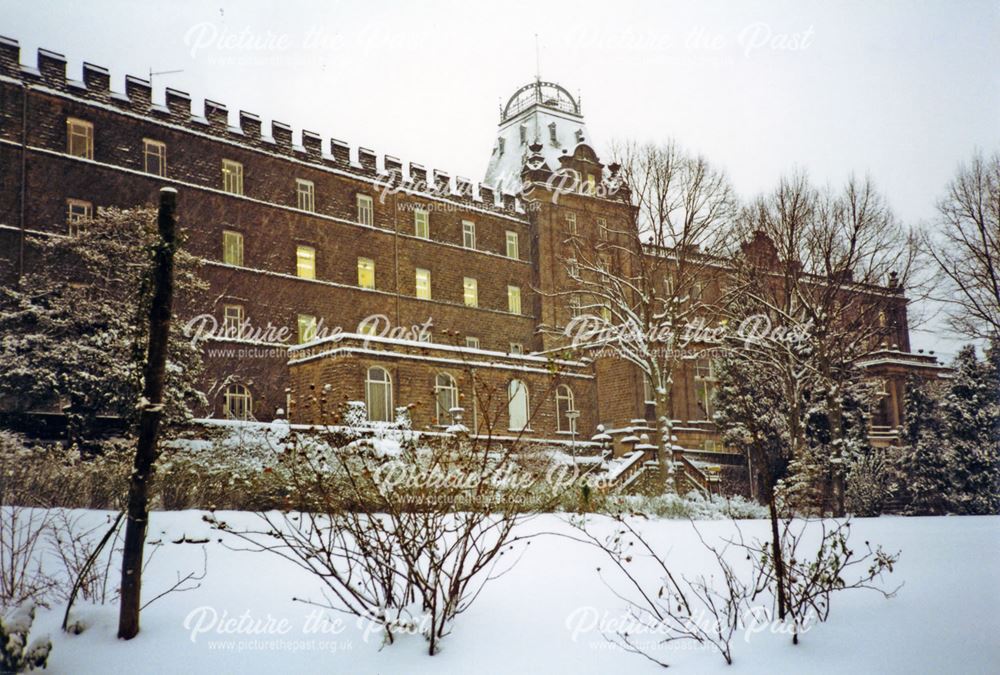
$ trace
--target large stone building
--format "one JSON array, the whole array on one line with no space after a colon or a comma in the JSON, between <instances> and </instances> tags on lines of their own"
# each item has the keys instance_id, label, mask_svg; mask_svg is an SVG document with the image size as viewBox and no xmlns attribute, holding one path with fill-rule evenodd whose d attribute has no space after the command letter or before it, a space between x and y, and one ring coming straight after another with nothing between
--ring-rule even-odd
<instances>
[{"instance_id":1,"label":"large stone building","mask_svg":"<svg viewBox=\"0 0 1000 675\"><path fill-rule=\"evenodd\" d=\"M629 207L598 189L614 174L594 153L578 101L559 85L536 81L515 92L504 109L483 184L401 161L304 130L297 145L290 127L275 121L265 130L257 115L208 100L196 111L187 93L167 88L164 105L152 103L150 82L129 75L121 92L112 89L108 70L85 62L80 80L69 79L63 55L39 49L36 65L23 65L18 42L0 37L0 264L5 284L31 266L30 236L70 236L79 222L103 207L153 204L162 186L177 188L186 247L202 259L209 290L198 300L204 320L232 330L205 343L207 416L271 419L282 410L294 421L317 422L337 418L348 401L366 401L372 420L391 420L396 406L409 405L414 427L433 430L451 424L451 407L462 407L477 431L499 435L514 432L558 442L589 438L600 422L622 437L648 417L642 376L631 366L564 353L557 332L572 310L557 292L566 285L567 236L597 239L607 225L630 217ZM905 300L899 288L883 288L889 313L887 348L870 359L874 374L887 377L886 405L875 422L886 435L898 424L902 376L914 368L935 368L933 358L909 353ZM693 452L726 455L710 423L711 368L693 361L683 364L672 401L680 442ZM553 199L533 199L518 191L527 163L537 183L556 168L571 169L582 187ZM287 329L290 339L282 340L266 327ZM492 417L482 408L495 403Z\"/></svg>"}]
</instances>

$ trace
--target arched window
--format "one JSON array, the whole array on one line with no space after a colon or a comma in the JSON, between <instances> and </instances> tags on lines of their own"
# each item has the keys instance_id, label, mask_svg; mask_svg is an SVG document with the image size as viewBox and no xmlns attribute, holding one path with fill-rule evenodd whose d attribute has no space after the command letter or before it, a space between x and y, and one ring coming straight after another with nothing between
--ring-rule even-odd
<instances>
[{"instance_id":1,"label":"arched window","mask_svg":"<svg viewBox=\"0 0 1000 675\"><path fill-rule=\"evenodd\" d=\"M559 385L556 390L557 424L557 430L560 432L575 432L576 420L575 416L569 415L571 411L575 412L573 392L568 385Z\"/></svg>"},{"instance_id":2,"label":"arched window","mask_svg":"<svg viewBox=\"0 0 1000 675\"><path fill-rule=\"evenodd\" d=\"M224 393L224 413L227 419L248 420L253 419L252 410L252 396L249 390L242 384L233 383L228 386Z\"/></svg>"},{"instance_id":3,"label":"arched window","mask_svg":"<svg viewBox=\"0 0 1000 675\"><path fill-rule=\"evenodd\" d=\"M508 390L509 404L508 402L509 422L509 429L512 431L521 431L527 428L529 416L529 408L528 391L526 386L522 381L514 379L510 382Z\"/></svg>"},{"instance_id":4,"label":"arched window","mask_svg":"<svg viewBox=\"0 0 1000 675\"><path fill-rule=\"evenodd\" d=\"M392 382L390 374L382 367L372 367L367 370L366 383L366 403L369 421L389 422L393 421L393 411Z\"/></svg>"},{"instance_id":5,"label":"arched window","mask_svg":"<svg viewBox=\"0 0 1000 675\"><path fill-rule=\"evenodd\" d=\"M451 409L458 407L458 389L454 378L449 373L438 373L435 379L435 423L438 425L447 425L452 423Z\"/></svg>"}]
</instances>

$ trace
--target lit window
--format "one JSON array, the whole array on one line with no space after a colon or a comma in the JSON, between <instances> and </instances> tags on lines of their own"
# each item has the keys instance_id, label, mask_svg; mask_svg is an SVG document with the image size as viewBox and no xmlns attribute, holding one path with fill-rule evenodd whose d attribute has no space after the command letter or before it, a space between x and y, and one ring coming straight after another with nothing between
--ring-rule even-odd
<instances>
[{"instance_id":1,"label":"lit window","mask_svg":"<svg viewBox=\"0 0 1000 675\"><path fill-rule=\"evenodd\" d=\"M597 222L598 226L600 239L605 240L609 240L609 231L607 222L606 218L597 218Z\"/></svg>"},{"instance_id":2,"label":"lit window","mask_svg":"<svg viewBox=\"0 0 1000 675\"><path fill-rule=\"evenodd\" d=\"M510 342L509 345L509 353L513 355L523 355L524 351L523 344L516 342Z\"/></svg>"},{"instance_id":3,"label":"lit window","mask_svg":"<svg viewBox=\"0 0 1000 675\"><path fill-rule=\"evenodd\" d=\"M465 347L473 349L480 349L480 341L478 337L466 336L465 341Z\"/></svg>"},{"instance_id":4,"label":"lit window","mask_svg":"<svg viewBox=\"0 0 1000 675\"><path fill-rule=\"evenodd\" d=\"M240 384L230 384L226 389L224 395L224 413L227 419L248 420L253 419L252 410L252 397L250 391L244 386Z\"/></svg>"},{"instance_id":5,"label":"lit window","mask_svg":"<svg viewBox=\"0 0 1000 675\"><path fill-rule=\"evenodd\" d=\"M414 212L414 233L416 237L424 239L429 239L429 214L427 210L423 209L416 209Z\"/></svg>"},{"instance_id":6,"label":"lit window","mask_svg":"<svg viewBox=\"0 0 1000 675\"><path fill-rule=\"evenodd\" d=\"M522 431L528 428L529 411L528 390L523 382L515 379L510 382L508 390L508 399L509 429L512 431Z\"/></svg>"},{"instance_id":7,"label":"lit window","mask_svg":"<svg viewBox=\"0 0 1000 675\"><path fill-rule=\"evenodd\" d=\"M521 291L519 287L515 286L508 286L508 309L511 314L521 314Z\"/></svg>"},{"instance_id":8,"label":"lit window","mask_svg":"<svg viewBox=\"0 0 1000 675\"><path fill-rule=\"evenodd\" d=\"M695 364L695 372L694 377L695 385L696 403L704 419L711 419L714 414L714 397L716 381L716 375L714 362L710 360L698 360Z\"/></svg>"},{"instance_id":9,"label":"lit window","mask_svg":"<svg viewBox=\"0 0 1000 675\"><path fill-rule=\"evenodd\" d=\"M94 145L94 128L92 123L71 117L67 119L67 152L73 156L89 159L93 159Z\"/></svg>"},{"instance_id":10,"label":"lit window","mask_svg":"<svg viewBox=\"0 0 1000 675\"><path fill-rule=\"evenodd\" d=\"M227 230L223 232L223 262L229 265L242 266L244 258L243 253L243 235L237 232Z\"/></svg>"},{"instance_id":11,"label":"lit window","mask_svg":"<svg viewBox=\"0 0 1000 675\"><path fill-rule=\"evenodd\" d=\"M573 235L577 234L577 219L575 213L567 213L565 217L566 221L566 229L569 234Z\"/></svg>"},{"instance_id":12,"label":"lit window","mask_svg":"<svg viewBox=\"0 0 1000 675\"><path fill-rule=\"evenodd\" d=\"M223 191L237 195L244 195L243 166L241 163L232 160L222 159Z\"/></svg>"},{"instance_id":13,"label":"lit window","mask_svg":"<svg viewBox=\"0 0 1000 675\"><path fill-rule=\"evenodd\" d=\"M576 422L574 404L574 396L572 391L568 385L560 385L556 391L557 425L557 430L561 432L575 432L576 428Z\"/></svg>"},{"instance_id":14,"label":"lit window","mask_svg":"<svg viewBox=\"0 0 1000 675\"><path fill-rule=\"evenodd\" d=\"M318 325L316 316L305 314L298 314L297 318L298 338L299 345L316 339Z\"/></svg>"},{"instance_id":15,"label":"lit window","mask_svg":"<svg viewBox=\"0 0 1000 675\"><path fill-rule=\"evenodd\" d=\"M478 307L478 291L477 280L474 278L465 277L463 282L464 296L464 302L466 306L473 307Z\"/></svg>"},{"instance_id":16,"label":"lit window","mask_svg":"<svg viewBox=\"0 0 1000 675\"><path fill-rule=\"evenodd\" d=\"M366 404L369 421L382 422L389 422L393 421L392 381L388 371L380 367L372 367L367 370L366 381Z\"/></svg>"},{"instance_id":17,"label":"lit window","mask_svg":"<svg viewBox=\"0 0 1000 675\"><path fill-rule=\"evenodd\" d=\"M166 156L166 145L162 142L150 139L143 139L144 153L144 172L159 176L166 176L167 171Z\"/></svg>"},{"instance_id":18,"label":"lit window","mask_svg":"<svg viewBox=\"0 0 1000 675\"><path fill-rule=\"evenodd\" d=\"M236 304L226 304L223 308L223 321L222 328L224 337L235 338L239 337L244 318L244 309L242 305Z\"/></svg>"},{"instance_id":19,"label":"lit window","mask_svg":"<svg viewBox=\"0 0 1000 675\"><path fill-rule=\"evenodd\" d=\"M315 212L315 187L312 181L301 179L296 179L297 207L301 210L311 212Z\"/></svg>"},{"instance_id":20,"label":"lit window","mask_svg":"<svg viewBox=\"0 0 1000 675\"><path fill-rule=\"evenodd\" d=\"M586 176L586 180L584 184L584 193L590 195L594 195L596 191L596 179L594 175L588 173Z\"/></svg>"},{"instance_id":21,"label":"lit window","mask_svg":"<svg viewBox=\"0 0 1000 675\"><path fill-rule=\"evenodd\" d=\"M367 289L375 289L375 264L373 260L365 257L359 257L357 261L357 265L358 283L359 287Z\"/></svg>"},{"instance_id":22,"label":"lit window","mask_svg":"<svg viewBox=\"0 0 1000 675\"><path fill-rule=\"evenodd\" d=\"M373 225L373 201L371 197L367 195L358 194L356 202L357 204L357 222L363 225Z\"/></svg>"},{"instance_id":23,"label":"lit window","mask_svg":"<svg viewBox=\"0 0 1000 675\"><path fill-rule=\"evenodd\" d=\"M83 225L86 221L91 219L93 214L93 208L91 202L74 199L67 199L67 227L69 235L74 236L78 236L83 230Z\"/></svg>"},{"instance_id":24,"label":"lit window","mask_svg":"<svg viewBox=\"0 0 1000 675\"><path fill-rule=\"evenodd\" d=\"M463 246L468 249L476 249L476 231L474 221L462 220L463 230Z\"/></svg>"},{"instance_id":25,"label":"lit window","mask_svg":"<svg viewBox=\"0 0 1000 675\"><path fill-rule=\"evenodd\" d=\"M435 379L435 423L438 425L446 425L452 422L451 410L458 407L458 389L454 378L449 373L438 373Z\"/></svg>"},{"instance_id":26,"label":"lit window","mask_svg":"<svg viewBox=\"0 0 1000 675\"><path fill-rule=\"evenodd\" d=\"M416 297L420 299L431 299L431 274L429 270L420 268L416 268L415 273Z\"/></svg>"},{"instance_id":27,"label":"lit window","mask_svg":"<svg viewBox=\"0 0 1000 675\"><path fill-rule=\"evenodd\" d=\"M508 258L519 259L519 255L518 236L517 232L511 231L506 231L506 254Z\"/></svg>"},{"instance_id":28,"label":"lit window","mask_svg":"<svg viewBox=\"0 0 1000 675\"><path fill-rule=\"evenodd\" d=\"M298 277L308 279L316 279L316 253L313 247L299 245L296 250L296 268Z\"/></svg>"}]
</instances>

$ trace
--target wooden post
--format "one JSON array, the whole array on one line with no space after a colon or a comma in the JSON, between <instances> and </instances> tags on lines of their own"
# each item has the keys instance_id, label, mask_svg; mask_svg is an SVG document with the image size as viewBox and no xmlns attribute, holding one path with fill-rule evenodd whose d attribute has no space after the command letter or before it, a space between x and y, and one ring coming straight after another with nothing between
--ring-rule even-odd
<instances>
[{"instance_id":1,"label":"wooden post","mask_svg":"<svg viewBox=\"0 0 1000 675\"><path fill-rule=\"evenodd\" d=\"M156 246L153 268L153 294L149 314L149 329L147 358L144 370L144 382L140 411L137 447L128 495L126 529L123 554L118 638L129 640L139 632L142 569L144 543L148 521L148 484L157 454L157 439L162 413L162 406L173 295L173 272L176 235L176 190L164 187L160 192L158 223L159 240Z\"/></svg>"}]
</instances>

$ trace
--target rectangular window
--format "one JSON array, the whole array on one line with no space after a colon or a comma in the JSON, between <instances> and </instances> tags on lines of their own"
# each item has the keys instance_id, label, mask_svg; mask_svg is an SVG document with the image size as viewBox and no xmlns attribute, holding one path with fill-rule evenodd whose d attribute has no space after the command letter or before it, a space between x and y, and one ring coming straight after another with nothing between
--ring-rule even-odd
<instances>
[{"instance_id":1,"label":"rectangular window","mask_svg":"<svg viewBox=\"0 0 1000 675\"><path fill-rule=\"evenodd\" d=\"M424 239L429 239L429 214L427 210L423 209L416 209L414 212L414 233L416 237Z\"/></svg>"},{"instance_id":2,"label":"rectangular window","mask_svg":"<svg viewBox=\"0 0 1000 675\"><path fill-rule=\"evenodd\" d=\"M312 181L301 179L296 179L296 183L297 205L298 209L310 212L315 212L315 187Z\"/></svg>"},{"instance_id":3,"label":"rectangular window","mask_svg":"<svg viewBox=\"0 0 1000 675\"><path fill-rule=\"evenodd\" d=\"M465 347L473 349L480 349L480 341L478 337L466 336L465 341Z\"/></svg>"},{"instance_id":4,"label":"rectangular window","mask_svg":"<svg viewBox=\"0 0 1000 675\"><path fill-rule=\"evenodd\" d=\"M223 186L224 191L231 194L244 195L243 166L241 163L223 158L222 164Z\"/></svg>"},{"instance_id":5,"label":"rectangular window","mask_svg":"<svg viewBox=\"0 0 1000 675\"><path fill-rule=\"evenodd\" d=\"M429 270L420 268L416 268L415 273L416 297L420 299L431 299L431 274Z\"/></svg>"},{"instance_id":6,"label":"rectangular window","mask_svg":"<svg viewBox=\"0 0 1000 675\"><path fill-rule=\"evenodd\" d=\"M463 282L464 296L464 302L466 306L473 307L478 307L478 291L477 280L474 278L465 277Z\"/></svg>"},{"instance_id":7,"label":"rectangular window","mask_svg":"<svg viewBox=\"0 0 1000 675\"><path fill-rule=\"evenodd\" d=\"M358 194L356 199L357 209L357 222L364 225L373 225L373 200L369 195Z\"/></svg>"},{"instance_id":8,"label":"rectangular window","mask_svg":"<svg viewBox=\"0 0 1000 675\"><path fill-rule=\"evenodd\" d=\"M474 221L462 220L463 230L463 246L468 249L476 249L476 231Z\"/></svg>"},{"instance_id":9,"label":"rectangular window","mask_svg":"<svg viewBox=\"0 0 1000 675\"><path fill-rule=\"evenodd\" d=\"M609 233L608 226L606 218L597 218L597 223L599 231L599 235L600 239L605 241L609 239Z\"/></svg>"},{"instance_id":10,"label":"rectangular window","mask_svg":"<svg viewBox=\"0 0 1000 675\"><path fill-rule=\"evenodd\" d=\"M222 325L224 337L236 338L239 337L240 329L244 320L244 309L242 305L236 304L226 304L223 308L223 323Z\"/></svg>"},{"instance_id":11,"label":"rectangular window","mask_svg":"<svg viewBox=\"0 0 1000 675\"><path fill-rule=\"evenodd\" d=\"M315 316L306 314L298 314L297 320L298 328L298 340L299 344L305 343L315 339L317 332L317 320Z\"/></svg>"},{"instance_id":12,"label":"rectangular window","mask_svg":"<svg viewBox=\"0 0 1000 675\"><path fill-rule=\"evenodd\" d=\"M510 313L515 314L521 314L521 291L519 287L508 285L508 308Z\"/></svg>"},{"instance_id":13,"label":"rectangular window","mask_svg":"<svg viewBox=\"0 0 1000 675\"><path fill-rule=\"evenodd\" d=\"M696 404L703 419L712 419L714 412L714 398L716 379L716 375L714 362L710 360L698 360L695 364L695 372L694 376L695 384Z\"/></svg>"},{"instance_id":14,"label":"rectangular window","mask_svg":"<svg viewBox=\"0 0 1000 675\"><path fill-rule=\"evenodd\" d=\"M578 262L575 258L571 258L566 261L566 265L567 273L570 278L574 279L579 278L579 266Z\"/></svg>"},{"instance_id":15,"label":"rectangular window","mask_svg":"<svg viewBox=\"0 0 1000 675\"><path fill-rule=\"evenodd\" d=\"M358 257L357 264L358 286L367 289L375 289L375 264L373 260L365 257Z\"/></svg>"},{"instance_id":16,"label":"rectangular window","mask_svg":"<svg viewBox=\"0 0 1000 675\"><path fill-rule=\"evenodd\" d=\"M518 236L517 232L507 230L506 233L506 256L513 259L519 259L519 255Z\"/></svg>"},{"instance_id":17,"label":"rectangular window","mask_svg":"<svg viewBox=\"0 0 1000 675\"><path fill-rule=\"evenodd\" d=\"M229 265L242 266L244 261L243 248L243 234L227 230L223 232L223 262Z\"/></svg>"},{"instance_id":18,"label":"rectangular window","mask_svg":"<svg viewBox=\"0 0 1000 675\"><path fill-rule=\"evenodd\" d=\"M299 245L296 250L296 271L298 277L308 279L316 279L316 253L313 247Z\"/></svg>"},{"instance_id":19,"label":"rectangular window","mask_svg":"<svg viewBox=\"0 0 1000 675\"><path fill-rule=\"evenodd\" d=\"M568 234L573 235L577 234L577 219L575 213L567 213L565 217L566 221L566 230Z\"/></svg>"},{"instance_id":20,"label":"rectangular window","mask_svg":"<svg viewBox=\"0 0 1000 675\"><path fill-rule=\"evenodd\" d=\"M596 178L594 174L589 174L588 172L584 186L584 190L585 194L590 195L594 195L596 191Z\"/></svg>"},{"instance_id":21,"label":"rectangular window","mask_svg":"<svg viewBox=\"0 0 1000 675\"><path fill-rule=\"evenodd\" d=\"M166 152L166 147L165 143L147 138L143 140L144 154L144 169L146 173L163 177L167 175Z\"/></svg>"},{"instance_id":22,"label":"rectangular window","mask_svg":"<svg viewBox=\"0 0 1000 675\"><path fill-rule=\"evenodd\" d=\"M80 119L69 117L67 120L67 153L73 156L89 159L93 159L94 145L94 128L92 123Z\"/></svg>"},{"instance_id":23,"label":"rectangular window","mask_svg":"<svg viewBox=\"0 0 1000 675\"><path fill-rule=\"evenodd\" d=\"M580 316L582 312L582 304L579 295L573 294L569 300L569 307L571 316L575 318Z\"/></svg>"},{"instance_id":24,"label":"rectangular window","mask_svg":"<svg viewBox=\"0 0 1000 675\"><path fill-rule=\"evenodd\" d=\"M512 342L509 345L509 353L513 355L523 355L524 352L522 343Z\"/></svg>"},{"instance_id":25,"label":"rectangular window","mask_svg":"<svg viewBox=\"0 0 1000 675\"><path fill-rule=\"evenodd\" d=\"M68 233L72 236L78 236L83 230L83 222L92 218L93 212L92 203L87 201L75 199L67 199L67 225Z\"/></svg>"}]
</instances>

